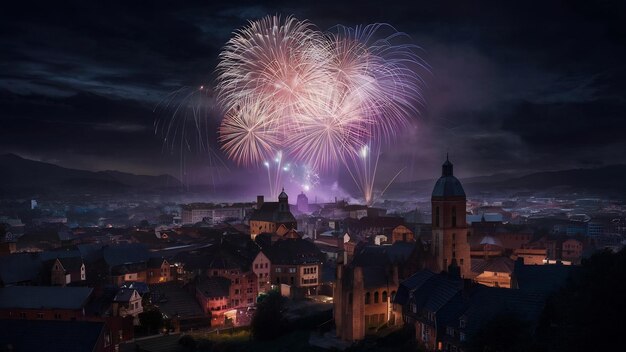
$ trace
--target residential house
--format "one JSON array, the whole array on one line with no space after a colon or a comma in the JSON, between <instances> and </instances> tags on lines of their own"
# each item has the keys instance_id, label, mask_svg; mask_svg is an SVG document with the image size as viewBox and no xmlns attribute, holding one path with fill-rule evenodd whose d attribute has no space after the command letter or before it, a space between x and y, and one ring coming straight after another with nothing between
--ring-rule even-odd
<instances>
[{"instance_id":1,"label":"residential house","mask_svg":"<svg viewBox=\"0 0 626 352\"><path fill-rule=\"evenodd\" d=\"M252 266L253 272L257 275L258 289L258 293L264 293L268 292L271 288L271 279L270 272L271 274L270 260L264 252L260 251L257 255L253 261Z\"/></svg>"},{"instance_id":2,"label":"residential house","mask_svg":"<svg viewBox=\"0 0 626 352\"><path fill-rule=\"evenodd\" d=\"M270 280L271 284L279 286L283 284L290 286L294 294L298 295L306 295L315 293L317 288L321 283L321 273L325 255L316 247L314 243L300 238L285 238L275 242L269 247L262 248L262 251L269 260L270 264Z\"/></svg>"},{"instance_id":3,"label":"residential house","mask_svg":"<svg viewBox=\"0 0 626 352\"><path fill-rule=\"evenodd\" d=\"M54 259L51 269L50 280L51 284L57 286L65 286L69 284L83 282L86 280L86 274L85 265L81 257L63 257Z\"/></svg>"},{"instance_id":4,"label":"residential house","mask_svg":"<svg viewBox=\"0 0 626 352\"><path fill-rule=\"evenodd\" d=\"M132 316L134 319L134 325L139 325L139 314L143 313L142 299L141 295L136 290L132 289L120 289L114 297L112 307L113 312L113 316L122 316L120 317Z\"/></svg>"},{"instance_id":5,"label":"residential house","mask_svg":"<svg viewBox=\"0 0 626 352\"><path fill-rule=\"evenodd\" d=\"M473 280L485 286L511 288L511 278L514 268L514 261L507 257L495 257L497 258L483 259L476 258L472 259L472 268Z\"/></svg>"},{"instance_id":6,"label":"residential house","mask_svg":"<svg viewBox=\"0 0 626 352\"><path fill-rule=\"evenodd\" d=\"M225 319L224 313L231 309L230 292L231 281L225 277L215 276L210 277L199 277L196 286L196 297L202 308L206 314L211 316L211 324L212 326L224 324Z\"/></svg>"},{"instance_id":7,"label":"residential house","mask_svg":"<svg viewBox=\"0 0 626 352\"><path fill-rule=\"evenodd\" d=\"M85 287L32 286L12 286L8 287L0 288L0 319L54 320L83 320L87 319L85 308L92 296L93 289Z\"/></svg>"},{"instance_id":8,"label":"residential house","mask_svg":"<svg viewBox=\"0 0 626 352\"><path fill-rule=\"evenodd\" d=\"M146 283L151 284L166 282L172 281L175 273L172 273L170 263L166 259L158 257L153 257L148 260L147 265Z\"/></svg>"}]
</instances>

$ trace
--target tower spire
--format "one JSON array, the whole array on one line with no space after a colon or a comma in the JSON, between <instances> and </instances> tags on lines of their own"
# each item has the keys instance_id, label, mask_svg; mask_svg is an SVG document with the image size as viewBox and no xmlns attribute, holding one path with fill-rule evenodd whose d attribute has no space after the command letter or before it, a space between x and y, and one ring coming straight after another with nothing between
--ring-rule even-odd
<instances>
[{"instance_id":1,"label":"tower spire","mask_svg":"<svg viewBox=\"0 0 626 352\"><path fill-rule=\"evenodd\" d=\"M446 161L443 163L442 168L442 176L453 176L453 165L449 160L449 156L447 152L446 154Z\"/></svg>"}]
</instances>

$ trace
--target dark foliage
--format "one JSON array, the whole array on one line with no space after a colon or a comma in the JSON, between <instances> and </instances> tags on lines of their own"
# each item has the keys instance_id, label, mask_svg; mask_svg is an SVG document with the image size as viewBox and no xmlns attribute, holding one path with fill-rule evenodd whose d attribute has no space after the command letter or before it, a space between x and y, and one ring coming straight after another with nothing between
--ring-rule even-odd
<instances>
[{"instance_id":1,"label":"dark foliage","mask_svg":"<svg viewBox=\"0 0 626 352\"><path fill-rule=\"evenodd\" d=\"M157 333L163 326L163 317L161 312L157 309L152 309L142 312L144 313L139 314L140 327L144 332L149 333Z\"/></svg>"},{"instance_id":2,"label":"dark foliage","mask_svg":"<svg viewBox=\"0 0 626 352\"><path fill-rule=\"evenodd\" d=\"M259 340L269 340L277 338L284 333L287 326L285 317L284 316L284 299L278 292L272 291L258 304L257 309L253 317L251 324L251 329L253 338Z\"/></svg>"},{"instance_id":3,"label":"dark foliage","mask_svg":"<svg viewBox=\"0 0 626 352\"><path fill-rule=\"evenodd\" d=\"M532 350L533 344L531 325L527 322L522 321L508 314L503 314L498 316L489 322L471 338L471 342L468 347L469 351L482 352L522 352Z\"/></svg>"},{"instance_id":4,"label":"dark foliage","mask_svg":"<svg viewBox=\"0 0 626 352\"><path fill-rule=\"evenodd\" d=\"M544 314L544 319L537 332L537 349L544 351L586 351L599 350L612 351L623 350L624 346L623 332L626 327L624 320L626 313L626 248L615 254L607 251L596 254L584 262L580 270L562 291L548 302Z\"/></svg>"}]
</instances>

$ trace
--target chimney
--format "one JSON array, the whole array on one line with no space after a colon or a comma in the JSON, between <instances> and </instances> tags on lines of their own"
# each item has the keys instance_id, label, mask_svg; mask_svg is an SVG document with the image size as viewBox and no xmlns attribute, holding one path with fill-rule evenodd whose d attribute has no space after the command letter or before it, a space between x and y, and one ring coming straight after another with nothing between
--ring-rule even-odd
<instances>
[{"instance_id":1,"label":"chimney","mask_svg":"<svg viewBox=\"0 0 626 352\"><path fill-rule=\"evenodd\" d=\"M264 203L264 196L262 195L258 195L257 198L257 203L256 208L259 209L261 208Z\"/></svg>"}]
</instances>

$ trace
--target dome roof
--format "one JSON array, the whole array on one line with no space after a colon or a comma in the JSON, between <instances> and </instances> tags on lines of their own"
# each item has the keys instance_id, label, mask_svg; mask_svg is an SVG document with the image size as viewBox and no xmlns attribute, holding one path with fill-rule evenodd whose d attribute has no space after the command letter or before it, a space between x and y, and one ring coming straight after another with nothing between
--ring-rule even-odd
<instances>
[{"instance_id":1,"label":"dome roof","mask_svg":"<svg viewBox=\"0 0 626 352\"><path fill-rule=\"evenodd\" d=\"M278 198L279 200L284 199L288 199L288 197L285 191L284 192L284 188L282 188L282 192L279 194Z\"/></svg>"},{"instance_id":2,"label":"dome roof","mask_svg":"<svg viewBox=\"0 0 626 352\"><path fill-rule=\"evenodd\" d=\"M432 195L434 197L464 197L466 196L463 188L460 182L456 177L452 176L442 176L437 182L433 190Z\"/></svg>"},{"instance_id":3,"label":"dome roof","mask_svg":"<svg viewBox=\"0 0 626 352\"><path fill-rule=\"evenodd\" d=\"M453 175L453 165L447 157L446 160L442 166L442 175L436 183L432 193L432 197L466 197L465 193L460 181Z\"/></svg>"}]
</instances>

